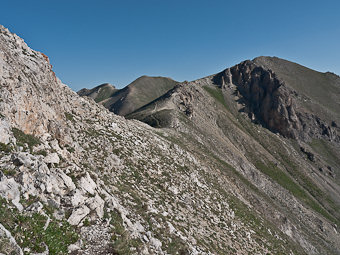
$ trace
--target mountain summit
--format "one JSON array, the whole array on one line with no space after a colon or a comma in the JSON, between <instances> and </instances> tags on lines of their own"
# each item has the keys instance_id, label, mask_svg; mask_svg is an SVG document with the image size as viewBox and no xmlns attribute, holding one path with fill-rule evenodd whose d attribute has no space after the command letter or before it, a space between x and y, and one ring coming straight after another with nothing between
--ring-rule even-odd
<instances>
[{"instance_id":1,"label":"mountain summit","mask_svg":"<svg viewBox=\"0 0 340 255\"><path fill-rule=\"evenodd\" d=\"M195 81L179 83L167 78L141 77L124 89L116 90L112 85L104 84L92 89L79 92L83 97L72 91L55 76L47 56L29 48L21 38L0 25L0 253L7 254L260 254L340 254L340 248L340 173L339 117L336 108L339 102L339 77L329 73L320 73L282 59L265 57L245 61L216 74ZM118 110L123 117L112 113Z\"/></svg>"}]
</instances>

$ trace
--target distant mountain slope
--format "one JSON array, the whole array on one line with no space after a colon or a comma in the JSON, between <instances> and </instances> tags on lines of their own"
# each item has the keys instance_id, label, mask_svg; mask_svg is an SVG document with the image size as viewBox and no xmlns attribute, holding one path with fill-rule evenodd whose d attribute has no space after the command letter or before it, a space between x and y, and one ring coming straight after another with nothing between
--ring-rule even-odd
<instances>
[{"instance_id":1,"label":"distant mountain slope","mask_svg":"<svg viewBox=\"0 0 340 255\"><path fill-rule=\"evenodd\" d=\"M88 89L84 88L77 92L80 96L85 96L89 97L93 99L97 102L100 102L110 97L116 92L119 90L114 87L114 86L108 83L104 83L92 89Z\"/></svg>"},{"instance_id":2,"label":"distant mountain slope","mask_svg":"<svg viewBox=\"0 0 340 255\"><path fill-rule=\"evenodd\" d=\"M84 96L88 96L92 98L97 102L102 104L111 111L115 113L123 116L128 114L151 102L164 94L175 86L178 82L166 77L156 77L142 76L124 88L120 90L114 90L116 91L108 90L103 92L102 88L98 87L90 90L84 89L78 92L79 95ZM101 93L98 93L99 89Z\"/></svg>"}]
</instances>

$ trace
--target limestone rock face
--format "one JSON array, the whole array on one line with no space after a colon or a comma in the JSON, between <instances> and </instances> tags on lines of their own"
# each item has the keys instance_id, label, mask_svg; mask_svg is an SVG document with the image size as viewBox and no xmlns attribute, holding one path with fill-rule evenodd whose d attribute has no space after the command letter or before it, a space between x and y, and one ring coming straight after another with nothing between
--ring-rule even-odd
<instances>
[{"instance_id":1,"label":"limestone rock face","mask_svg":"<svg viewBox=\"0 0 340 255\"><path fill-rule=\"evenodd\" d=\"M0 251L5 253L3 254L15 254L22 255L24 254L22 250L18 244L17 245L16 241L8 230L1 224L0 225L0 232L1 248L2 250Z\"/></svg>"},{"instance_id":2,"label":"limestone rock face","mask_svg":"<svg viewBox=\"0 0 340 255\"><path fill-rule=\"evenodd\" d=\"M44 158L44 162L47 164L59 164L60 160L58 154L56 153L52 153L48 155Z\"/></svg>"},{"instance_id":3,"label":"limestone rock face","mask_svg":"<svg viewBox=\"0 0 340 255\"><path fill-rule=\"evenodd\" d=\"M24 132L40 136L48 132L60 140L64 140L68 138L65 123L65 113L71 114L73 102L77 104L81 108L81 101L72 99L77 95L73 92L57 78L52 70L52 66L49 61L48 57L42 53L34 51L28 47L24 40L16 35L11 33L5 28L0 26L0 92L3 100L0 105L0 112L13 127L17 127ZM63 132L63 136L59 135Z\"/></svg>"},{"instance_id":4,"label":"limestone rock face","mask_svg":"<svg viewBox=\"0 0 340 255\"><path fill-rule=\"evenodd\" d=\"M79 208L73 211L73 212L69 218L68 221L71 225L78 225L82 219L90 213L90 209L86 206L84 205Z\"/></svg>"},{"instance_id":5,"label":"limestone rock face","mask_svg":"<svg viewBox=\"0 0 340 255\"><path fill-rule=\"evenodd\" d=\"M12 136L12 132L10 128L10 125L5 121L1 119L0 122L0 142L4 144L9 144L11 141Z\"/></svg>"},{"instance_id":6,"label":"limestone rock face","mask_svg":"<svg viewBox=\"0 0 340 255\"><path fill-rule=\"evenodd\" d=\"M0 174L0 193L1 197L5 198L6 200L10 201L16 206L19 211L23 211L23 207L20 203L20 195L19 184L12 178L7 178L1 171Z\"/></svg>"},{"instance_id":7,"label":"limestone rock face","mask_svg":"<svg viewBox=\"0 0 340 255\"><path fill-rule=\"evenodd\" d=\"M266 69L252 61L247 60L237 65L220 73L214 77L214 82L220 86L230 84L236 85L240 98L240 102L245 104L243 111L247 113L250 118L259 122L272 131L279 133L285 137L297 139L298 138L306 140L312 137L325 137L332 140L340 141L335 129L317 116L308 112L308 109L301 107L298 102L299 95L296 91L288 87L271 69Z\"/></svg>"},{"instance_id":8,"label":"limestone rock face","mask_svg":"<svg viewBox=\"0 0 340 255\"><path fill-rule=\"evenodd\" d=\"M276 78L275 74L260 67L257 67L249 62L245 62L230 69L230 72L233 80L229 81L226 76L226 82L230 82L238 85L238 89L241 95L243 95L249 114L253 114L271 130L275 132L278 132L287 137L296 138L301 130L301 126L298 118L295 112L295 105L289 92L281 82Z\"/></svg>"}]
</instances>

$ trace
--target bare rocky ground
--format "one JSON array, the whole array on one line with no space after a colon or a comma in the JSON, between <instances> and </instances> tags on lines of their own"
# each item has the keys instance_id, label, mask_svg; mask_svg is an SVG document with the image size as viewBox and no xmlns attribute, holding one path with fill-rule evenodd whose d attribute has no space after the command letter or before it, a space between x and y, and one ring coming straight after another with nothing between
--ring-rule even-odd
<instances>
[{"instance_id":1,"label":"bare rocky ground","mask_svg":"<svg viewBox=\"0 0 340 255\"><path fill-rule=\"evenodd\" d=\"M56 77L46 56L29 48L21 38L0 26L0 147L0 253L7 254L340 254L339 215L339 187L335 177L326 171L320 172L318 166L327 169L322 157L315 154L314 162L308 159L307 153L313 150L305 140L298 143L251 122L247 115L238 112L235 102L235 89L231 84L223 86L225 102L220 100L219 88L214 87L211 78L180 84L152 107L156 117L149 113L144 115L159 124L166 123L163 128L157 129L136 120L128 120L110 112L90 99L79 97ZM163 113L171 114L162 120ZM299 146L306 148L304 153Z\"/></svg>"}]
</instances>

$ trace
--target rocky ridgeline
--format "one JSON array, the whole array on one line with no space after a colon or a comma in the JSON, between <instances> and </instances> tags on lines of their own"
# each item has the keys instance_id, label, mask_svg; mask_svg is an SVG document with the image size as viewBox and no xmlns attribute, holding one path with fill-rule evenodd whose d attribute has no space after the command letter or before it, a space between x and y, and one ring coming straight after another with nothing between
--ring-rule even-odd
<instances>
[{"instance_id":1,"label":"rocky ridgeline","mask_svg":"<svg viewBox=\"0 0 340 255\"><path fill-rule=\"evenodd\" d=\"M286 245L286 237L272 226L265 226L262 220L245 219L242 215L249 210L239 200L232 183L225 179L219 182L209 165L171 141L169 134L157 131L137 121L129 121L113 114L89 99L81 98L56 78L46 56L29 48L21 38L0 27L0 110L1 114L0 131L0 202L0 252L7 254L213 254L221 253L264 254L270 251L293 252L295 248Z\"/></svg>"}]
</instances>

